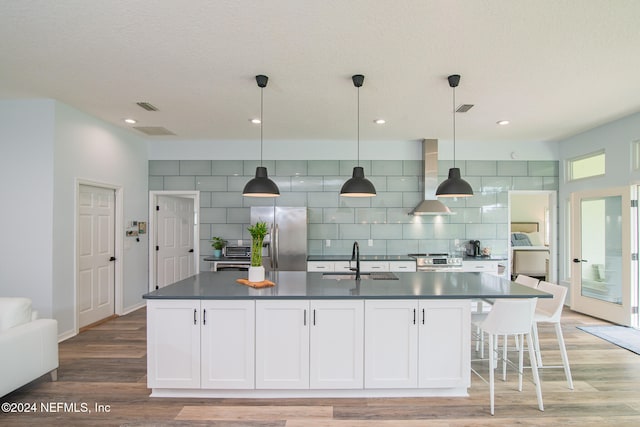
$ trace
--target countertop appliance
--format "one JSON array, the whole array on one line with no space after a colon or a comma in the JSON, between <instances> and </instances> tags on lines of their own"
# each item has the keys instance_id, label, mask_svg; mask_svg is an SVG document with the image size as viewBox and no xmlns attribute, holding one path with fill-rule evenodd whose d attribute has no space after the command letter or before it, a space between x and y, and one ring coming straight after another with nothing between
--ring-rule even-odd
<instances>
[{"instance_id":1,"label":"countertop appliance","mask_svg":"<svg viewBox=\"0 0 640 427\"><path fill-rule=\"evenodd\" d=\"M227 246L223 248L223 258L208 257L203 260L208 261L212 261L212 271L238 270L243 271L247 271L250 265L250 256L251 246Z\"/></svg>"},{"instance_id":2,"label":"countertop appliance","mask_svg":"<svg viewBox=\"0 0 640 427\"><path fill-rule=\"evenodd\" d=\"M267 271L275 270L298 271L306 271L307 253L307 207L251 207L250 217L252 225L259 221L265 221L270 229L264 240L263 257L263 265Z\"/></svg>"},{"instance_id":3,"label":"countertop appliance","mask_svg":"<svg viewBox=\"0 0 640 427\"><path fill-rule=\"evenodd\" d=\"M467 256L474 257L478 257L482 256L481 249L481 244L479 240L470 240L467 244L466 248L466 252Z\"/></svg>"},{"instance_id":4,"label":"countertop appliance","mask_svg":"<svg viewBox=\"0 0 640 427\"><path fill-rule=\"evenodd\" d=\"M462 258L451 256L445 253L417 253L413 254L409 254L409 256L416 259L416 268L418 272L453 271L458 271L462 270Z\"/></svg>"}]
</instances>

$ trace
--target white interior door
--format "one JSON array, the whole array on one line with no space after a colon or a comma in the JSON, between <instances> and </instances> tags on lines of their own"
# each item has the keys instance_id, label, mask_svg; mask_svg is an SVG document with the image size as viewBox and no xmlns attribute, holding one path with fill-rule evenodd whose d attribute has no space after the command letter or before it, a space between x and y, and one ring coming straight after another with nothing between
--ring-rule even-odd
<instances>
[{"instance_id":1,"label":"white interior door","mask_svg":"<svg viewBox=\"0 0 640 427\"><path fill-rule=\"evenodd\" d=\"M157 287L163 287L191 276L195 274L194 261L194 199L163 195L157 197L156 222L157 226L156 239L156 269Z\"/></svg>"},{"instance_id":2,"label":"white interior door","mask_svg":"<svg viewBox=\"0 0 640 427\"><path fill-rule=\"evenodd\" d=\"M632 209L631 204L634 189L630 187L617 188L579 192L571 194L572 230L573 237L571 255L572 264L571 275L571 306L573 310L627 326L633 326L637 310L637 275L631 272L637 270L637 261L632 262L632 258L637 258L636 239L636 215L631 215L637 208Z\"/></svg>"},{"instance_id":3,"label":"white interior door","mask_svg":"<svg viewBox=\"0 0 640 427\"><path fill-rule=\"evenodd\" d=\"M115 193L113 189L109 189L84 185L79 185L79 202L77 239L78 266L77 284L79 327L83 327L113 315L115 311L114 297L115 281Z\"/></svg>"}]
</instances>

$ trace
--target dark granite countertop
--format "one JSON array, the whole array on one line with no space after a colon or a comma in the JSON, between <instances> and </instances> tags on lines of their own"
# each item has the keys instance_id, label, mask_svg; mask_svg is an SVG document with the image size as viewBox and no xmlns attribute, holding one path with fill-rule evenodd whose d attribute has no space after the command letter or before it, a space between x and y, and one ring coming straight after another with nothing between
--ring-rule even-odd
<instances>
[{"instance_id":1,"label":"dark granite countertop","mask_svg":"<svg viewBox=\"0 0 640 427\"><path fill-rule=\"evenodd\" d=\"M503 256L477 256L479 257L467 256L466 255L463 257L463 261L504 261L508 259L507 257Z\"/></svg>"},{"instance_id":2,"label":"dark granite countertop","mask_svg":"<svg viewBox=\"0 0 640 427\"><path fill-rule=\"evenodd\" d=\"M225 271L221 272L203 272L173 284L143 295L143 299L479 299L547 297L551 295L490 274L458 272L404 273L394 273L398 280L381 280L365 279L358 281L351 279L336 280L323 278L323 273L291 271L272 272L267 274L267 278L277 284L273 287L257 289L236 283L236 278L247 278L247 273L239 271Z\"/></svg>"}]
</instances>

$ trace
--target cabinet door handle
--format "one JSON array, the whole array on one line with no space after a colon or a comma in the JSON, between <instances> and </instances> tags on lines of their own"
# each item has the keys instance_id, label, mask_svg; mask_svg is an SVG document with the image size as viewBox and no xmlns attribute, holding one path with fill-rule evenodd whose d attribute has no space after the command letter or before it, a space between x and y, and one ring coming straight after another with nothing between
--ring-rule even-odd
<instances>
[{"instance_id":1,"label":"cabinet door handle","mask_svg":"<svg viewBox=\"0 0 640 427\"><path fill-rule=\"evenodd\" d=\"M206 309L203 309L203 325L206 325Z\"/></svg>"},{"instance_id":2,"label":"cabinet door handle","mask_svg":"<svg viewBox=\"0 0 640 427\"><path fill-rule=\"evenodd\" d=\"M197 323L197 311L198 310L194 309L193 316L194 325L198 324Z\"/></svg>"},{"instance_id":3,"label":"cabinet door handle","mask_svg":"<svg viewBox=\"0 0 640 427\"><path fill-rule=\"evenodd\" d=\"M415 326L416 322L416 310L414 307L413 312L413 323Z\"/></svg>"},{"instance_id":4,"label":"cabinet door handle","mask_svg":"<svg viewBox=\"0 0 640 427\"><path fill-rule=\"evenodd\" d=\"M305 327L307 323L307 310L305 309L304 308L303 324Z\"/></svg>"},{"instance_id":5,"label":"cabinet door handle","mask_svg":"<svg viewBox=\"0 0 640 427\"><path fill-rule=\"evenodd\" d=\"M316 311L314 308L313 313L313 324L315 327L316 323Z\"/></svg>"},{"instance_id":6,"label":"cabinet door handle","mask_svg":"<svg viewBox=\"0 0 640 427\"><path fill-rule=\"evenodd\" d=\"M425 310L423 307L422 312L422 323L424 326L425 322Z\"/></svg>"}]
</instances>

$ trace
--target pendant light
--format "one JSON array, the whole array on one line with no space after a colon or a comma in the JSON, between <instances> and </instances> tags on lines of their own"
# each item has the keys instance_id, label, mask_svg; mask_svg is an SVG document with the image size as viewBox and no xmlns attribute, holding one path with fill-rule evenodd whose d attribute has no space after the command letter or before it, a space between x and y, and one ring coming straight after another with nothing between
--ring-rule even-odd
<instances>
[{"instance_id":1,"label":"pendant light","mask_svg":"<svg viewBox=\"0 0 640 427\"><path fill-rule=\"evenodd\" d=\"M342 187L340 193L341 196L350 197L371 197L376 196L376 191L374 186L369 180L365 178L363 167L360 167L359 162L360 125L360 96L359 92L360 88L363 84L364 76L360 74L351 76L354 85L357 89L357 166L353 168L352 178L346 181Z\"/></svg>"},{"instance_id":2,"label":"pendant light","mask_svg":"<svg viewBox=\"0 0 640 427\"><path fill-rule=\"evenodd\" d=\"M267 168L262 165L263 149L263 90L266 86L268 81L268 77L264 75L257 75L256 78L257 85L261 88L260 105L260 166L256 167L255 178L251 179L245 186L243 190L243 196L252 197L276 197L280 196L279 188L272 180L268 178Z\"/></svg>"},{"instance_id":3,"label":"pendant light","mask_svg":"<svg viewBox=\"0 0 640 427\"><path fill-rule=\"evenodd\" d=\"M439 185L436 191L436 197L466 197L473 196L473 191L469 183L461 178L460 169L455 166L455 143L456 139L455 132L456 128L455 123L456 106L455 101L455 89L458 85L460 80L460 75L449 75L448 78L449 85L453 90L453 167L449 169L448 178Z\"/></svg>"}]
</instances>

